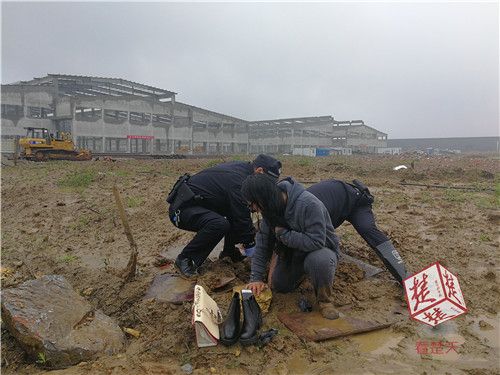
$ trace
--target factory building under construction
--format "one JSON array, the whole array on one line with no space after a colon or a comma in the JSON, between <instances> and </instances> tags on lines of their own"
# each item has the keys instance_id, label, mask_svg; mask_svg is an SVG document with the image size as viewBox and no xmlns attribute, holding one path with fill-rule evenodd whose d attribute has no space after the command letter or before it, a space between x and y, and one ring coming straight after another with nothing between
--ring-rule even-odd
<instances>
[{"instance_id":1,"label":"factory building under construction","mask_svg":"<svg viewBox=\"0 0 500 375\"><path fill-rule=\"evenodd\" d=\"M86 148L95 153L165 154L238 154L261 153L312 155L319 150L342 154L357 152L370 153L387 152L387 134L366 125L362 120L338 121L331 116L325 116L249 121L204 109L176 101L176 93L166 90L122 79L71 75L49 74L44 77L1 86L1 116L2 152L8 151L10 141L26 134L25 127L43 127L52 132L63 131L70 132L78 148Z\"/></svg>"}]
</instances>

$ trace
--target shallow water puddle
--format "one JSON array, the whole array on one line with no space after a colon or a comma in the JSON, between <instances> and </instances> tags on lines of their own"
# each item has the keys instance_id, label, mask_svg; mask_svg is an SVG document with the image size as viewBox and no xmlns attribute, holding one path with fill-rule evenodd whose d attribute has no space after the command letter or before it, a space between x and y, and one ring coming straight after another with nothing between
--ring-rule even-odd
<instances>
[{"instance_id":1,"label":"shallow water puddle","mask_svg":"<svg viewBox=\"0 0 500 375\"><path fill-rule=\"evenodd\" d=\"M168 302L176 304L181 304L186 301L193 301L194 286L196 282L187 280L172 274L165 273L156 276L153 281L144 298L145 299L149 299L153 298L159 302Z\"/></svg>"},{"instance_id":2,"label":"shallow water puddle","mask_svg":"<svg viewBox=\"0 0 500 375\"><path fill-rule=\"evenodd\" d=\"M490 347L498 349L500 346L499 321L499 317L492 318L485 315L481 315L469 326L469 330L477 337L481 340L481 342Z\"/></svg>"},{"instance_id":3,"label":"shallow water puddle","mask_svg":"<svg viewBox=\"0 0 500 375\"><path fill-rule=\"evenodd\" d=\"M359 351L362 353L368 353L376 355L390 354L392 349L397 347L398 345L404 337L404 335L400 334L393 333L390 329L384 329L376 331L367 333L365 333L350 337L350 340L358 345Z\"/></svg>"},{"instance_id":4,"label":"shallow water puddle","mask_svg":"<svg viewBox=\"0 0 500 375\"><path fill-rule=\"evenodd\" d=\"M309 361L305 353L299 352L297 352L290 357L287 362L287 366L286 366L289 371L290 374L305 374L310 373L310 368Z\"/></svg>"},{"instance_id":5,"label":"shallow water puddle","mask_svg":"<svg viewBox=\"0 0 500 375\"><path fill-rule=\"evenodd\" d=\"M449 321L434 327L423 325L419 325L417 329L419 338L415 338L415 341L405 350L410 357L419 358L425 358L434 360L449 361L455 362L464 359L461 353L461 346L465 343L465 338L458 333L457 323L453 321Z\"/></svg>"}]
</instances>

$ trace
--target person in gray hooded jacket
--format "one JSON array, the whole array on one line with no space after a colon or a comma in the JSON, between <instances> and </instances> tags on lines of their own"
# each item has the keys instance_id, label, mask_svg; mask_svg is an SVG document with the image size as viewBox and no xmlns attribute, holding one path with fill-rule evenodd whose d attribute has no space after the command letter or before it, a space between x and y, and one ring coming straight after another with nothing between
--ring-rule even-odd
<instances>
[{"instance_id":1,"label":"person in gray hooded jacket","mask_svg":"<svg viewBox=\"0 0 500 375\"><path fill-rule=\"evenodd\" d=\"M332 301L332 286L338 259L338 242L330 216L324 205L312 194L305 190L303 186L289 178L278 183L264 175L254 175L246 178L242 185L242 194L252 211L261 213L263 218L256 236L256 248L252 258L250 282L247 287L257 296L267 286L264 282L267 265L273 253L277 253L277 262L270 285L273 291L284 293L290 292L297 288L305 273L311 278L320 312L326 319L335 319L339 316Z\"/></svg>"}]
</instances>

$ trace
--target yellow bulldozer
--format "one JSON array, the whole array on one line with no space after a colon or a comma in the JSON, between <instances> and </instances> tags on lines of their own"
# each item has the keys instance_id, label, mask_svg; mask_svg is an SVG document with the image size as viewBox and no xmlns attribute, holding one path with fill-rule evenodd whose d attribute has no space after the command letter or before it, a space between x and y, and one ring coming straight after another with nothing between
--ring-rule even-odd
<instances>
[{"instance_id":1,"label":"yellow bulldozer","mask_svg":"<svg viewBox=\"0 0 500 375\"><path fill-rule=\"evenodd\" d=\"M74 160L76 161L91 160L92 156L90 151L85 149L79 150L75 147L70 133L57 131L55 135L45 128L27 127L27 136L19 139L19 145L22 149L21 157L30 160L40 161L55 160Z\"/></svg>"}]
</instances>

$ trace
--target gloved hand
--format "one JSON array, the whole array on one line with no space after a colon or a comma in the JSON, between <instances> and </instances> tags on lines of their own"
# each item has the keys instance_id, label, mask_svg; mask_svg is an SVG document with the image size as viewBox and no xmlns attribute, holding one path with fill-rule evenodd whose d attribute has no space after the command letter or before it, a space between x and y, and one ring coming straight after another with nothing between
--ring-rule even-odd
<instances>
[{"instance_id":1,"label":"gloved hand","mask_svg":"<svg viewBox=\"0 0 500 375\"><path fill-rule=\"evenodd\" d=\"M256 248L254 245L253 247L246 248L245 247L244 252L247 257L252 257L256 249Z\"/></svg>"},{"instance_id":2,"label":"gloved hand","mask_svg":"<svg viewBox=\"0 0 500 375\"><path fill-rule=\"evenodd\" d=\"M245 256L250 257L254 254L256 248L255 243L256 242L250 242L252 243L244 244L243 245L243 251L245 255Z\"/></svg>"}]
</instances>

